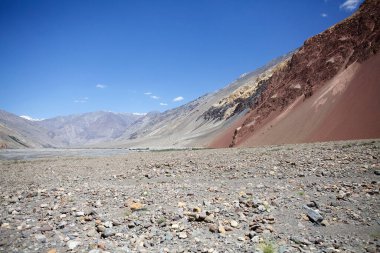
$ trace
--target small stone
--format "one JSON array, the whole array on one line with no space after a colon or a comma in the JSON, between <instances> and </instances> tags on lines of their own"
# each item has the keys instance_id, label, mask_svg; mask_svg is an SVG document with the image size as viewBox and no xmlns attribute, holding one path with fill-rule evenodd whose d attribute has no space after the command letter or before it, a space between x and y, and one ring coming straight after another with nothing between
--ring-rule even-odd
<instances>
[{"instance_id":1,"label":"small stone","mask_svg":"<svg viewBox=\"0 0 380 253\"><path fill-rule=\"evenodd\" d=\"M28 238L30 236L30 232L26 231L22 231L21 233L21 237L24 238Z\"/></svg>"},{"instance_id":2,"label":"small stone","mask_svg":"<svg viewBox=\"0 0 380 253\"><path fill-rule=\"evenodd\" d=\"M230 223L231 227L235 228L238 227L238 222L234 220L231 220Z\"/></svg>"},{"instance_id":3,"label":"small stone","mask_svg":"<svg viewBox=\"0 0 380 253\"><path fill-rule=\"evenodd\" d=\"M207 217L203 220L208 223L213 223L214 221L214 214L211 214L207 216L205 216Z\"/></svg>"},{"instance_id":4,"label":"small stone","mask_svg":"<svg viewBox=\"0 0 380 253\"><path fill-rule=\"evenodd\" d=\"M76 240L69 240L67 243L67 247L71 250L75 249L75 248L81 244L81 242Z\"/></svg>"},{"instance_id":5,"label":"small stone","mask_svg":"<svg viewBox=\"0 0 380 253\"><path fill-rule=\"evenodd\" d=\"M105 250L106 249L106 245L105 242L100 241L99 243L98 241L97 247L102 250Z\"/></svg>"},{"instance_id":6,"label":"small stone","mask_svg":"<svg viewBox=\"0 0 380 253\"><path fill-rule=\"evenodd\" d=\"M136 225L134 221L130 221L132 222L129 222L127 226L129 227L127 228L132 228L136 227Z\"/></svg>"},{"instance_id":7,"label":"small stone","mask_svg":"<svg viewBox=\"0 0 380 253\"><path fill-rule=\"evenodd\" d=\"M115 231L114 230L110 228L107 228L103 231L102 236L105 238L115 235Z\"/></svg>"},{"instance_id":8,"label":"small stone","mask_svg":"<svg viewBox=\"0 0 380 253\"><path fill-rule=\"evenodd\" d=\"M11 227L9 223L3 223L2 225L1 223L1 228L5 228L10 229Z\"/></svg>"},{"instance_id":9,"label":"small stone","mask_svg":"<svg viewBox=\"0 0 380 253\"><path fill-rule=\"evenodd\" d=\"M102 224L107 228L112 228L113 226L113 222L111 221L107 221Z\"/></svg>"},{"instance_id":10,"label":"small stone","mask_svg":"<svg viewBox=\"0 0 380 253\"><path fill-rule=\"evenodd\" d=\"M65 221L63 221L59 223L57 227L59 229L63 229L67 224L67 222Z\"/></svg>"},{"instance_id":11,"label":"small stone","mask_svg":"<svg viewBox=\"0 0 380 253\"><path fill-rule=\"evenodd\" d=\"M376 175L380 175L380 170L375 170L374 173Z\"/></svg>"},{"instance_id":12,"label":"small stone","mask_svg":"<svg viewBox=\"0 0 380 253\"><path fill-rule=\"evenodd\" d=\"M133 211L137 211L143 208L143 205L141 203L137 202L134 203L133 202L130 206L130 209Z\"/></svg>"},{"instance_id":13,"label":"small stone","mask_svg":"<svg viewBox=\"0 0 380 253\"><path fill-rule=\"evenodd\" d=\"M52 227L48 225L46 225L42 226L39 230L42 232L51 231L54 229Z\"/></svg>"},{"instance_id":14,"label":"small stone","mask_svg":"<svg viewBox=\"0 0 380 253\"><path fill-rule=\"evenodd\" d=\"M98 208L102 206L102 204L101 200L98 200L96 201L94 206Z\"/></svg>"},{"instance_id":15,"label":"small stone","mask_svg":"<svg viewBox=\"0 0 380 253\"><path fill-rule=\"evenodd\" d=\"M267 225L266 228L268 231L273 232L274 232L274 229L272 225Z\"/></svg>"},{"instance_id":16,"label":"small stone","mask_svg":"<svg viewBox=\"0 0 380 253\"><path fill-rule=\"evenodd\" d=\"M100 225L98 226L97 227L97 231L100 232L104 232L106 228L104 227L106 226Z\"/></svg>"},{"instance_id":17,"label":"small stone","mask_svg":"<svg viewBox=\"0 0 380 253\"><path fill-rule=\"evenodd\" d=\"M45 235L40 234L36 234L35 236L36 240L40 242L41 243L46 243L47 239Z\"/></svg>"},{"instance_id":18,"label":"small stone","mask_svg":"<svg viewBox=\"0 0 380 253\"><path fill-rule=\"evenodd\" d=\"M218 232L218 228L215 224L211 224L209 227L209 231L214 233Z\"/></svg>"},{"instance_id":19,"label":"small stone","mask_svg":"<svg viewBox=\"0 0 380 253\"><path fill-rule=\"evenodd\" d=\"M76 217L84 216L86 214L82 211L79 211L75 213Z\"/></svg>"},{"instance_id":20,"label":"small stone","mask_svg":"<svg viewBox=\"0 0 380 253\"><path fill-rule=\"evenodd\" d=\"M179 229L179 224L177 223L173 223L175 224L172 224L171 228L175 229Z\"/></svg>"},{"instance_id":21,"label":"small stone","mask_svg":"<svg viewBox=\"0 0 380 253\"><path fill-rule=\"evenodd\" d=\"M171 241L173 238L172 234L169 232L168 231L165 235L164 239L167 241Z\"/></svg>"},{"instance_id":22,"label":"small stone","mask_svg":"<svg viewBox=\"0 0 380 253\"><path fill-rule=\"evenodd\" d=\"M299 237L292 236L290 239L292 241L296 243L296 244L305 245L311 245L311 242L306 239Z\"/></svg>"},{"instance_id":23,"label":"small stone","mask_svg":"<svg viewBox=\"0 0 380 253\"><path fill-rule=\"evenodd\" d=\"M330 225L328 221L327 220L323 220L320 224L324 226L329 226Z\"/></svg>"},{"instance_id":24,"label":"small stone","mask_svg":"<svg viewBox=\"0 0 380 253\"><path fill-rule=\"evenodd\" d=\"M260 237L256 235L257 236L253 236L251 239L252 242L255 243L259 243L260 241Z\"/></svg>"},{"instance_id":25,"label":"small stone","mask_svg":"<svg viewBox=\"0 0 380 253\"><path fill-rule=\"evenodd\" d=\"M318 204L314 201L310 201L307 205L308 207L313 208L318 208Z\"/></svg>"},{"instance_id":26,"label":"small stone","mask_svg":"<svg viewBox=\"0 0 380 253\"><path fill-rule=\"evenodd\" d=\"M378 248L374 245L372 245L367 247L366 246L366 251L370 253L374 253L378 252L377 249Z\"/></svg>"},{"instance_id":27,"label":"small stone","mask_svg":"<svg viewBox=\"0 0 380 253\"><path fill-rule=\"evenodd\" d=\"M232 227L228 226L224 226L225 231L231 231L234 229Z\"/></svg>"},{"instance_id":28,"label":"small stone","mask_svg":"<svg viewBox=\"0 0 380 253\"><path fill-rule=\"evenodd\" d=\"M337 194L337 199L340 200L341 200L345 199L346 195L346 193L342 191L339 191L338 196Z\"/></svg>"},{"instance_id":29,"label":"small stone","mask_svg":"<svg viewBox=\"0 0 380 253\"><path fill-rule=\"evenodd\" d=\"M47 253L57 253L57 249L53 248L54 249L50 249Z\"/></svg>"},{"instance_id":30,"label":"small stone","mask_svg":"<svg viewBox=\"0 0 380 253\"><path fill-rule=\"evenodd\" d=\"M204 211L200 213L198 217L198 221L204 221L206 218L207 217L206 212L204 212Z\"/></svg>"},{"instance_id":31,"label":"small stone","mask_svg":"<svg viewBox=\"0 0 380 253\"><path fill-rule=\"evenodd\" d=\"M225 234L226 232L226 231L223 225L220 224L218 227L218 232L222 234Z\"/></svg>"},{"instance_id":32,"label":"small stone","mask_svg":"<svg viewBox=\"0 0 380 253\"><path fill-rule=\"evenodd\" d=\"M180 239L184 239L188 237L187 233L185 232L180 232L178 235L178 236Z\"/></svg>"},{"instance_id":33,"label":"small stone","mask_svg":"<svg viewBox=\"0 0 380 253\"><path fill-rule=\"evenodd\" d=\"M304 205L303 208L307 211L307 215L311 221L319 223L324 219L319 213L319 212L316 211L306 205Z\"/></svg>"},{"instance_id":34,"label":"small stone","mask_svg":"<svg viewBox=\"0 0 380 253\"><path fill-rule=\"evenodd\" d=\"M265 212L266 210L265 206L264 205L260 205L259 204L258 209L260 212Z\"/></svg>"},{"instance_id":35,"label":"small stone","mask_svg":"<svg viewBox=\"0 0 380 253\"><path fill-rule=\"evenodd\" d=\"M90 237L96 237L97 233L95 229L91 229L87 232L87 236Z\"/></svg>"},{"instance_id":36,"label":"small stone","mask_svg":"<svg viewBox=\"0 0 380 253\"><path fill-rule=\"evenodd\" d=\"M201 208L199 207L194 207L193 210L193 212L200 213L201 212Z\"/></svg>"},{"instance_id":37,"label":"small stone","mask_svg":"<svg viewBox=\"0 0 380 253\"><path fill-rule=\"evenodd\" d=\"M112 220L112 225L115 226L119 226L123 224L119 221L117 220Z\"/></svg>"}]
</instances>

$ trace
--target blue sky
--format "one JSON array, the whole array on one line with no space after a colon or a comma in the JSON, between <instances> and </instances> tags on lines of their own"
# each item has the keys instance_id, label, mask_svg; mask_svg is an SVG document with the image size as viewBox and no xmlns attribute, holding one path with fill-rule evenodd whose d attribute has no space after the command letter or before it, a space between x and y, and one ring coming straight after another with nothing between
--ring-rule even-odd
<instances>
[{"instance_id":1,"label":"blue sky","mask_svg":"<svg viewBox=\"0 0 380 253\"><path fill-rule=\"evenodd\" d=\"M34 118L43 118L101 110L119 112L138 112L163 111L184 104L206 93L222 88L242 74L260 67L269 61L302 45L305 40L351 15L361 1L357 0L207 0L122 0L59 1L55 0L0 0L0 108L18 115L28 115Z\"/></svg>"}]
</instances>

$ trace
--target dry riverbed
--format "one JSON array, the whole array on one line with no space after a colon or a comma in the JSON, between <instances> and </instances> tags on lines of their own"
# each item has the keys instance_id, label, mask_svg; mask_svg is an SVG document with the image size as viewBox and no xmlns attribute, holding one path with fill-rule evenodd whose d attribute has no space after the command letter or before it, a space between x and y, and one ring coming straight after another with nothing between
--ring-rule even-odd
<instances>
[{"instance_id":1,"label":"dry riverbed","mask_svg":"<svg viewBox=\"0 0 380 253\"><path fill-rule=\"evenodd\" d=\"M16 161L0 160L0 252L221 252L380 252L380 204L379 200L380 164L380 141L368 141L276 146L247 149L233 149L153 152L133 152L123 155L104 157L66 157Z\"/></svg>"}]
</instances>

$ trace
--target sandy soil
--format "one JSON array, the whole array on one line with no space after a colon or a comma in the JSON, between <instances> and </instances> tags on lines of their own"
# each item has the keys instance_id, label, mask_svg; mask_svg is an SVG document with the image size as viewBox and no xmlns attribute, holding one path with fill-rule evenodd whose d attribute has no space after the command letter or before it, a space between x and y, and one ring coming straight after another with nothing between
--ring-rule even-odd
<instances>
[{"instance_id":1,"label":"sandy soil","mask_svg":"<svg viewBox=\"0 0 380 253\"><path fill-rule=\"evenodd\" d=\"M0 160L0 252L241 252L263 252L265 248L273 247L279 252L380 252L379 182L380 175L380 140L369 141L276 146L246 149L231 149L158 152L134 152L121 156L71 158L65 157L15 161ZM316 220L320 214L322 219Z\"/></svg>"}]
</instances>

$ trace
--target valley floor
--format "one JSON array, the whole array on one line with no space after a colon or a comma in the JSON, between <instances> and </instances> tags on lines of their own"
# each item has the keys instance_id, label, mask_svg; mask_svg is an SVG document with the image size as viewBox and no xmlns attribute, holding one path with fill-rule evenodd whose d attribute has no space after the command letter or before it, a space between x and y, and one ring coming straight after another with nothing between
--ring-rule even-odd
<instances>
[{"instance_id":1,"label":"valley floor","mask_svg":"<svg viewBox=\"0 0 380 253\"><path fill-rule=\"evenodd\" d=\"M232 252L262 252L272 247L279 252L380 252L380 203L379 199L380 161L380 140L358 141L276 146L241 149L220 149L155 152L133 152L123 155L104 157L48 158L32 160L0 160L0 252ZM314 223L311 218L320 214L324 219ZM305 205L309 206L309 213L305 210Z\"/></svg>"}]
</instances>

